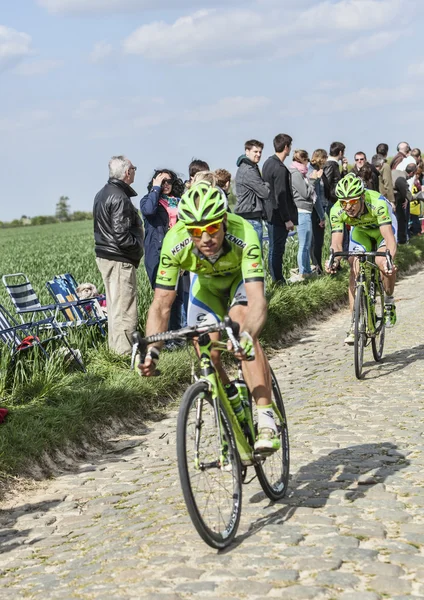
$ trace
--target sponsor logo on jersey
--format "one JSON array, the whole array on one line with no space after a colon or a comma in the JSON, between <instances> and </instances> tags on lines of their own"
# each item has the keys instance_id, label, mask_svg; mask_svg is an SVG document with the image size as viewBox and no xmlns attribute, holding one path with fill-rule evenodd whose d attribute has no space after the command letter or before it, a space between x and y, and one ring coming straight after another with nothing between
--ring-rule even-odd
<instances>
[{"instance_id":1,"label":"sponsor logo on jersey","mask_svg":"<svg viewBox=\"0 0 424 600\"><path fill-rule=\"evenodd\" d=\"M206 313L198 313L196 319L198 323L202 323L202 322L206 321L207 317Z\"/></svg>"},{"instance_id":2,"label":"sponsor logo on jersey","mask_svg":"<svg viewBox=\"0 0 424 600\"><path fill-rule=\"evenodd\" d=\"M166 273L167 272L163 270L161 271L160 272L161 275L165 275Z\"/></svg>"},{"instance_id":3,"label":"sponsor logo on jersey","mask_svg":"<svg viewBox=\"0 0 424 600\"><path fill-rule=\"evenodd\" d=\"M242 239L238 238L232 234L227 232L226 237L229 241L242 248L245 248L247 244Z\"/></svg>"},{"instance_id":4,"label":"sponsor logo on jersey","mask_svg":"<svg viewBox=\"0 0 424 600\"><path fill-rule=\"evenodd\" d=\"M171 278L167 277L162 276L164 275L159 275L157 278L158 281L168 282L171 281Z\"/></svg>"},{"instance_id":5,"label":"sponsor logo on jersey","mask_svg":"<svg viewBox=\"0 0 424 600\"><path fill-rule=\"evenodd\" d=\"M191 239L190 238L186 238L186 239L182 241L171 249L171 252L173 256L174 256L191 243Z\"/></svg>"},{"instance_id":6,"label":"sponsor logo on jersey","mask_svg":"<svg viewBox=\"0 0 424 600\"><path fill-rule=\"evenodd\" d=\"M161 259L161 263L164 268L168 268L172 266L172 258L165 254L162 254Z\"/></svg>"},{"instance_id":7,"label":"sponsor logo on jersey","mask_svg":"<svg viewBox=\"0 0 424 600\"><path fill-rule=\"evenodd\" d=\"M248 250L247 255L247 257L252 260L257 259L259 259L261 253L260 249L258 245L254 245Z\"/></svg>"},{"instance_id":8,"label":"sponsor logo on jersey","mask_svg":"<svg viewBox=\"0 0 424 600\"><path fill-rule=\"evenodd\" d=\"M260 264L258 263L253 263L250 265L254 268L255 268Z\"/></svg>"}]
</instances>

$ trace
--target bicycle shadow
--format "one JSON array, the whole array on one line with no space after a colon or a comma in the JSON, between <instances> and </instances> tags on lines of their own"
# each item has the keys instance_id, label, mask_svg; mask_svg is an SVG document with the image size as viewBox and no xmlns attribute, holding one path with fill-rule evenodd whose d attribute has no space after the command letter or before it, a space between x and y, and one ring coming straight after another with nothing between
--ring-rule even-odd
<instances>
[{"instance_id":1,"label":"bicycle shadow","mask_svg":"<svg viewBox=\"0 0 424 600\"><path fill-rule=\"evenodd\" d=\"M276 502L270 501L268 507L283 505L272 513L258 519L251 524L247 532L237 537L231 546L223 552L232 550L262 529L271 524L283 524L293 517L297 509L306 507L319 509L325 506L332 493L341 491L345 491L345 498L352 502L366 496L368 490L396 472L407 467L411 463L403 454L399 452L396 445L390 442L363 444L335 450L301 467L297 473L293 475L289 483L288 496ZM262 491L250 497L250 502L261 502L266 497Z\"/></svg>"},{"instance_id":2,"label":"bicycle shadow","mask_svg":"<svg viewBox=\"0 0 424 600\"><path fill-rule=\"evenodd\" d=\"M384 356L381 362L377 363L373 361L368 361L363 365L370 368L363 372L363 379L367 378L367 375L371 375L368 379L377 379L383 377L401 370L413 363L421 360L424 361L424 343L411 348L407 348L393 352Z\"/></svg>"}]
</instances>

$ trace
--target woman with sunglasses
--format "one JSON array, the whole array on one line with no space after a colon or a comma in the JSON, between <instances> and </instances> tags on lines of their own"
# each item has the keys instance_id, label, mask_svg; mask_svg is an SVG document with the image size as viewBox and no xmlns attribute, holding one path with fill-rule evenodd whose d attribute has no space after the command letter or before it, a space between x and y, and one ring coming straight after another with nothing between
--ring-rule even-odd
<instances>
[{"instance_id":1,"label":"woman with sunglasses","mask_svg":"<svg viewBox=\"0 0 424 600\"><path fill-rule=\"evenodd\" d=\"M363 180L351 172L341 179L336 186L335 192L338 200L331 209L330 220L332 232L331 247L335 252L343 252L343 226L348 223L351 227L349 251L373 251L375 245L379 252L389 250L394 260L397 247L396 238L397 221L392 208L388 200L378 192L365 188ZM385 297L385 327L393 327L396 322L396 310L393 295L396 278L396 269L388 271L385 257L376 257L376 262L382 274ZM355 283L358 266L358 259L350 256L349 261L351 269L349 284L349 298L350 308L353 315L355 291ZM354 345L354 327L352 322L351 327L345 340L346 345ZM331 271L326 264L326 272L331 273L336 273L341 258L335 258Z\"/></svg>"},{"instance_id":2,"label":"woman with sunglasses","mask_svg":"<svg viewBox=\"0 0 424 600\"><path fill-rule=\"evenodd\" d=\"M178 206L181 196L184 192L184 184L174 171L166 169L157 169L147 187L148 193L140 200L140 210L143 217L145 236L145 258L144 263L151 286L154 290L162 245L165 235L177 223ZM178 329L182 324L181 314L183 299L182 280L178 295L171 314L170 329Z\"/></svg>"}]
</instances>

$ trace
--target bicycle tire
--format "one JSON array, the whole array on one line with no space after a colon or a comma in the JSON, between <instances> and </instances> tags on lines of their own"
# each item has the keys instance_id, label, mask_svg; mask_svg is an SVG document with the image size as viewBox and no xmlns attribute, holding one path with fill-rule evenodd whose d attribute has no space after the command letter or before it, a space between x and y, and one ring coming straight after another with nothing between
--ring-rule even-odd
<instances>
[{"instance_id":1,"label":"bicycle tire","mask_svg":"<svg viewBox=\"0 0 424 600\"><path fill-rule=\"evenodd\" d=\"M361 379L362 375L363 359L364 350L366 343L366 334L367 314L365 296L363 286L359 285L356 291L354 306L354 334L355 338L354 343L354 356L355 374L358 379Z\"/></svg>"},{"instance_id":2,"label":"bicycle tire","mask_svg":"<svg viewBox=\"0 0 424 600\"><path fill-rule=\"evenodd\" d=\"M227 454L225 468L221 468L219 459L221 452L218 425L212 398L206 382L200 380L189 387L182 398L177 424L177 453L180 482L187 509L194 526L202 539L210 546L216 549L222 549L228 546L235 537L240 520L242 503L242 488L241 465L232 428L224 408L220 405L220 419L222 426L222 436L227 445ZM196 434L199 436L197 446L199 454L199 462L203 467L196 467L195 460ZM197 416L200 407L200 420Z\"/></svg>"},{"instance_id":3,"label":"bicycle tire","mask_svg":"<svg viewBox=\"0 0 424 600\"><path fill-rule=\"evenodd\" d=\"M378 362L382 360L385 340L385 324L384 301L384 291L380 273L378 279L375 285L375 311L376 329L378 333L371 339L372 350L375 361Z\"/></svg>"},{"instance_id":4,"label":"bicycle tire","mask_svg":"<svg viewBox=\"0 0 424 600\"><path fill-rule=\"evenodd\" d=\"M286 414L279 386L275 375L271 368L271 375L273 399L282 417L283 421L282 423L275 413L276 424L280 439L281 447L279 451L275 452L267 457L261 462L255 464L255 470L261 486L265 494L272 500L279 500L285 496L288 487L290 460L289 438Z\"/></svg>"}]
</instances>

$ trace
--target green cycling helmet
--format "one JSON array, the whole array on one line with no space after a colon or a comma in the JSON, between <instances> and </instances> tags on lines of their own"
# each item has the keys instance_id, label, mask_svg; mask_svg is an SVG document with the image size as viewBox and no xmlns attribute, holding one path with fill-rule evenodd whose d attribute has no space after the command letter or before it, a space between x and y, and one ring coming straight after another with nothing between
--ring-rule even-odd
<instances>
[{"instance_id":1,"label":"green cycling helmet","mask_svg":"<svg viewBox=\"0 0 424 600\"><path fill-rule=\"evenodd\" d=\"M187 225L204 221L213 221L223 217L227 210L227 202L223 192L219 189L206 182L199 182L191 187L188 191L184 193L178 205L178 219Z\"/></svg>"},{"instance_id":2,"label":"green cycling helmet","mask_svg":"<svg viewBox=\"0 0 424 600\"><path fill-rule=\"evenodd\" d=\"M340 200L352 199L360 197L364 192L365 188L363 180L359 177L352 173L349 173L340 180L337 184L335 190L336 197Z\"/></svg>"}]
</instances>

